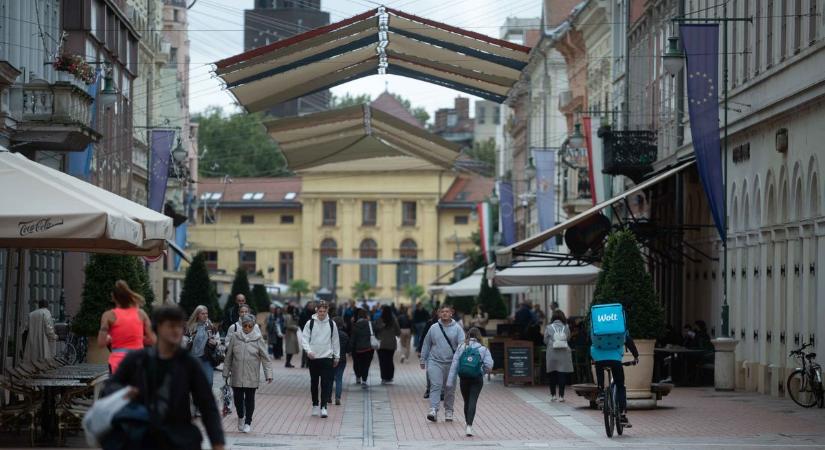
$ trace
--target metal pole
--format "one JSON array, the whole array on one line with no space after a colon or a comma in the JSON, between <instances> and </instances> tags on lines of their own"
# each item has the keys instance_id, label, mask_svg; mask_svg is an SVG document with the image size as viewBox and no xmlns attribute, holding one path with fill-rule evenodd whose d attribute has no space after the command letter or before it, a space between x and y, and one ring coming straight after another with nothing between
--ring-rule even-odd
<instances>
[{"instance_id":1,"label":"metal pole","mask_svg":"<svg viewBox=\"0 0 825 450\"><path fill-rule=\"evenodd\" d=\"M727 273L728 261L727 230L728 224L727 213L728 191L727 193L728 179L728 40L728 30L727 21L723 21L723 95L724 151L723 155L724 159L723 164L724 175L723 188L724 199L723 204L723 229L724 235L722 240L724 268L723 273L723 301L721 314L722 326L722 337L729 337L729 308L727 296L728 290L728 280ZM723 3L723 17L727 18L727 3Z\"/></svg>"}]
</instances>

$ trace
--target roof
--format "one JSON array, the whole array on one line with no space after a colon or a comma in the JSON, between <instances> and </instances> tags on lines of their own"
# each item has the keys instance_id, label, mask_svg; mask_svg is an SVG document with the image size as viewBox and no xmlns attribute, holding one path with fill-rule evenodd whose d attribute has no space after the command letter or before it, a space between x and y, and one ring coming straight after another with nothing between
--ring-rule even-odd
<instances>
[{"instance_id":1,"label":"roof","mask_svg":"<svg viewBox=\"0 0 825 450\"><path fill-rule=\"evenodd\" d=\"M385 91L369 104L374 108L385 112L401 120L419 128L424 129L423 124L409 112L409 110L393 95L386 91Z\"/></svg>"},{"instance_id":2,"label":"roof","mask_svg":"<svg viewBox=\"0 0 825 450\"><path fill-rule=\"evenodd\" d=\"M262 111L280 103L374 74L395 74L437 84L501 103L518 80L528 60L529 48L409 14L390 8L380 7L356 16L216 62L216 73L241 105L251 112Z\"/></svg>"},{"instance_id":3,"label":"roof","mask_svg":"<svg viewBox=\"0 0 825 450\"><path fill-rule=\"evenodd\" d=\"M492 192L495 184L493 179L475 175L460 176L455 179L450 187L441 199L441 206L458 205L467 206L475 204L488 198Z\"/></svg>"},{"instance_id":4,"label":"roof","mask_svg":"<svg viewBox=\"0 0 825 450\"><path fill-rule=\"evenodd\" d=\"M302 185L300 177L283 177L279 178L234 178L225 183L223 178L201 178L197 184L197 198L203 203L219 203L223 206L229 206L233 204L290 207L288 206L300 207L299 199Z\"/></svg>"}]
</instances>

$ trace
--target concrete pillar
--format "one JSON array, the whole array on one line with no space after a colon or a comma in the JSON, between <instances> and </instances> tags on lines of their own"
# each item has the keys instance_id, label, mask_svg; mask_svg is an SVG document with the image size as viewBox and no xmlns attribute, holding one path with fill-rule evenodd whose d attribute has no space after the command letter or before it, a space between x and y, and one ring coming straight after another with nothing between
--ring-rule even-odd
<instances>
[{"instance_id":1,"label":"concrete pillar","mask_svg":"<svg viewBox=\"0 0 825 450\"><path fill-rule=\"evenodd\" d=\"M718 338L712 340L715 350L714 385L716 390L721 391L730 391L735 389L735 356L734 352L739 341L732 338Z\"/></svg>"}]
</instances>

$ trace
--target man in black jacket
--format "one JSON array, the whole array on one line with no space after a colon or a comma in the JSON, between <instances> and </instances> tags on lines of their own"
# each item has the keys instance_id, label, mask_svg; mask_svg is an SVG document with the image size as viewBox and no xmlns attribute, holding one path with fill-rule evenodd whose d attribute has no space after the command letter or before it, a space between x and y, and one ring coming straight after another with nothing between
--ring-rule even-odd
<instances>
[{"instance_id":1,"label":"man in black jacket","mask_svg":"<svg viewBox=\"0 0 825 450\"><path fill-rule=\"evenodd\" d=\"M298 324L301 330L303 330L306 324L312 317L315 312L315 305L314 301L309 301L301 311L298 318ZM302 357L301 368L305 368L308 367L308 358L306 352L302 351Z\"/></svg>"},{"instance_id":2,"label":"man in black jacket","mask_svg":"<svg viewBox=\"0 0 825 450\"><path fill-rule=\"evenodd\" d=\"M239 321L239 307L246 305L249 309L249 313L254 316L257 313L247 304L245 296L242 294L237 294L235 298L235 304L231 305L227 300L227 306L224 312L224 317L221 326L224 336L231 325Z\"/></svg>"},{"instance_id":3,"label":"man in black jacket","mask_svg":"<svg viewBox=\"0 0 825 450\"><path fill-rule=\"evenodd\" d=\"M197 450L201 448L202 436L198 427L193 424L189 404L190 394L202 417L202 421L214 450L223 450L225 442L221 421L212 391L200 362L180 347L186 316L178 306L160 306L153 310L153 327L157 335L157 345L147 349L131 352L118 367L106 387L106 392L112 392L124 386L132 386L136 391L133 402L148 409L149 422L148 429L136 436L133 425L117 426L114 422L112 432L103 440L104 448L143 448L185 450Z\"/></svg>"}]
</instances>

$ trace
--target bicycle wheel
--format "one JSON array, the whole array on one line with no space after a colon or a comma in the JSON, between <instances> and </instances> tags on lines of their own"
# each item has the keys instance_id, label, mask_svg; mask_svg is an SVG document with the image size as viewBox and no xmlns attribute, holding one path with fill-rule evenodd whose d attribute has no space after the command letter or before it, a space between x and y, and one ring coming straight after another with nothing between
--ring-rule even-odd
<instances>
[{"instance_id":1,"label":"bicycle wheel","mask_svg":"<svg viewBox=\"0 0 825 450\"><path fill-rule=\"evenodd\" d=\"M77 352L74 346L70 343L66 343L61 355L68 365L72 365L78 363L77 358Z\"/></svg>"},{"instance_id":2,"label":"bicycle wheel","mask_svg":"<svg viewBox=\"0 0 825 450\"><path fill-rule=\"evenodd\" d=\"M797 369L788 377L786 385L788 394L795 403L803 407L810 408L817 404L818 400L818 395L811 379L806 372L801 369Z\"/></svg>"},{"instance_id":3,"label":"bicycle wheel","mask_svg":"<svg viewBox=\"0 0 825 450\"><path fill-rule=\"evenodd\" d=\"M606 389L604 395L604 399L602 407L604 422L606 433L608 437L612 437L613 433L614 422L614 418L613 409L615 405L612 397L611 389Z\"/></svg>"},{"instance_id":4,"label":"bicycle wheel","mask_svg":"<svg viewBox=\"0 0 825 450\"><path fill-rule=\"evenodd\" d=\"M618 435L622 435L623 431L623 425L621 421L621 413L620 408L618 404L618 387L614 384L611 389L613 392L612 396L615 404L613 409L615 424L616 431Z\"/></svg>"}]
</instances>

